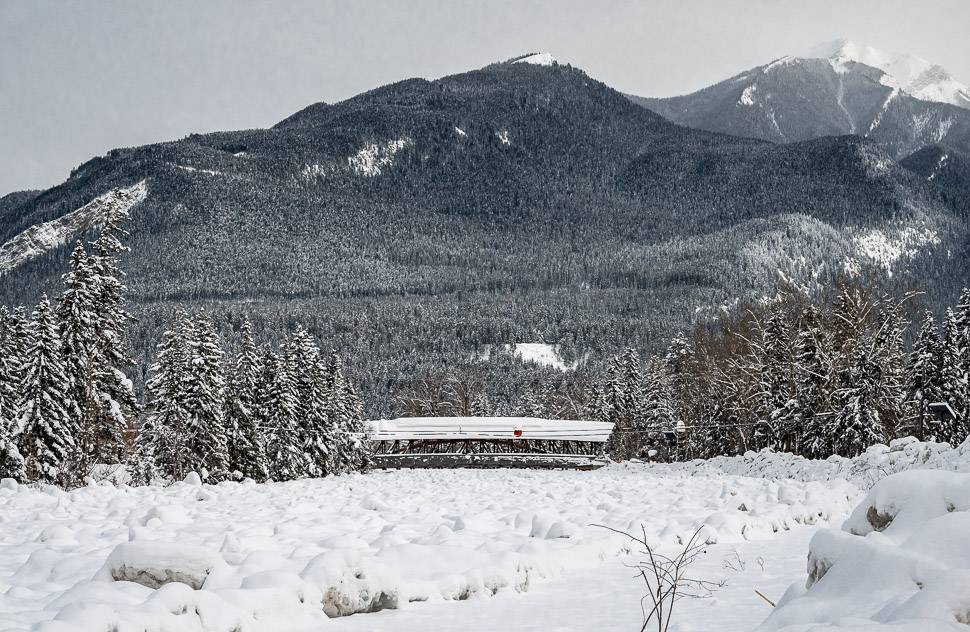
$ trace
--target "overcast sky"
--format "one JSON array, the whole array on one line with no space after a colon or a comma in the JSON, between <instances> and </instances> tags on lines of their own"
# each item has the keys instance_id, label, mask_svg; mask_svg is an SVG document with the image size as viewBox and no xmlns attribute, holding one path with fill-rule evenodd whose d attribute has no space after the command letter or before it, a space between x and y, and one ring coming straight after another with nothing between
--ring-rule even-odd
<instances>
[{"instance_id":1,"label":"overcast sky","mask_svg":"<svg viewBox=\"0 0 970 632\"><path fill-rule=\"evenodd\" d=\"M481 66L528 51L546 51L622 91L653 97L687 93L785 54L800 53L819 43L845 36L881 48L914 53L944 66L958 79L970 84L970 0L643 0L639 1L417 0L368 1L137 0L0 0L0 194L15 190L46 187L63 181L73 167L112 148L178 138L193 132L268 126L314 101L338 101L383 83L414 76L433 78Z\"/></svg>"}]
</instances>

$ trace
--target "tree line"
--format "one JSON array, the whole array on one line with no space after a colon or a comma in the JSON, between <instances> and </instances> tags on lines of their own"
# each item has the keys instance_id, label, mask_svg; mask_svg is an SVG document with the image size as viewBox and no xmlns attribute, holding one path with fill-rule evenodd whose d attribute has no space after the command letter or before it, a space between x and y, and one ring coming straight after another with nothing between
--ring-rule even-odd
<instances>
[{"instance_id":1,"label":"tree line","mask_svg":"<svg viewBox=\"0 0 970 632\"><path fill-rule=\"evenodd\" d=\"M965 289L956 307L948 309L940 324L930 310L917 317L917 327L910 326L913 293L887 293L858 278L843 279L822 294L810 295L791 288L781 290L774 298L733 312L714 328L703 328L674 337L666 351L644 361L632 347L611 361L605 375L593 384L587 407L588 416L617 424L608 448L615 457L706 458L769 448L816 458L857 455L871 445L907 436L959 444L970 434L970 290Z\"/></svg>"},{"instance_id":2,"label":"tree line","mask_svg":"<svg viewBox=\"0 0 970 632\"><path fill-rule=\"evenodd\" d=\"M179 310L162 336L147 375L144 402L140 402L129 374L134 367L126 335L133 319L127 310L127 290L119 263L128 208L111 197L104 203L102 222L95 239L75 246L59 297L52 301L45 295L29 315L24 307L0 307L0 476L75 487L103 464L125 464L136 482L181 478L193 470L209 481L232 479L281 480L362 470L369 464L361 400L345 375L339 354L324 355L312 336L298 326L276 347L256 345L248 320L241 324L239 351L227 355L211 317L203 309L191 314Z\"/></svg>"}]
</instances>

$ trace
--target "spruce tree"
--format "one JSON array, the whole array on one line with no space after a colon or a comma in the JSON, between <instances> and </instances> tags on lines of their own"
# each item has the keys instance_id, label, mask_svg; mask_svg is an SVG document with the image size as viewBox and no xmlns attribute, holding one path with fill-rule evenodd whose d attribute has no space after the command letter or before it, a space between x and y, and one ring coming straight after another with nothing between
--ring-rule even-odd
<instances>
[{"instance_id":1,"label":"spruce tree","mask_svg":"<svg viewBox=\"0 0 970 632\"><path fill-rule=\"evenodd\" d=\"M187 359L184 382L184 406L188 430L189 446L193 462L202 474L207 474L210 480L220 480L228 475L229 456L224 414L225 410L225 383L222 362L224 353L213 323L207 314L203 311L186 321L188 326L186 340Z\"/></svg>"},{"instance_id":2,"label":"spruce tree","mask_svg":"<svg viewBox=\"0 0 970 632\"><path fill-rule=\"evenodd\" d=\"M33 312L30 323L24 370L24 389L18 411L18 418L15 432L18 449L24 460L25 475L28 479L52 483L65 482L70 474L68 460L75 448L76 429L70 417L71 408L57 322L46 294Z\"/></svg>"},{"instance_id":3,"label":"spruce tree","mask_svg":"<svg viewBox=\"0 0 970 632\"><path fill-rule=\"evenodd\" d=\"M17 426L17 415L22 385L21 372L21 358L14 319L5 306L0 306L0 478L13 478L21 481L25 480L25 475L23 458L16 445L14 433Z\"/></svg>"},{"instance_id":4,"label":"spruce tree","mask_svg":"<svg viewBox=\"0 0 970 632\"><path fill-rule=\"evenodd\" d=\"M928 434L933 433L932 423L933 419L927 405L943 400L942 350L942 343L936 321L932 313L928 309L924 314L922 323L913 344L909 357L906 386L906 401L912 406L913 420L911 427L912 433L921 440L926 439Z\"/></svg>"},{"instance_id":5,"label":"spruce tree","mask_svg":"<svg viewBox=\"0 0 970 632\"><path fill-rule=\"evenodd\" d=\"M947 310L944 326L944 333L942 357L942 368L943 396L956 413L956 418L947 420L940 428L940 439L958 445L967 435L967 399L970 395L970 378L965 369L966 355L970 353L964 336L962 319L951 310Z\"/></svg>"},{"instance_id":6,"label":"spruce tree","mask_svg":"<svg viewBox=\"0 0 970 632\"><path fill-rule=\"evenodd\" d=\"M299 405L297 420L299 431L299 441L305 461L306 475L319 477L327 475L333 469L336 450L337 434L328 416L327 371L318 346L309 333L301 327L297 327L288 341L286 354L288 366L295 379Z\"/></svg>"},{"instance_id":7,"label":"spruce tree","mask_svg":"<svg viewBox=\"0 0 970 632\"><path fill-rule=\"evenodd\" d=\"M285 357L266 349L261 358L262 370L259 389L260 394L259 419L267 434L268 440L267 450L271 475L274 480L290 480L304 476L307 470L306 459L302 451L298 422L299 400L295 381Z\"/></svg>"},{"instance_id":8,"label":"spruce tree","mask_svg":"<svg viewBox=\"0 0 970 632\"><path fill-rule=\"evenodd\" d=\"M0 441L9 437L13 427L20 397L21 385L21 362L22 356L14 319L5 306L0 306Z\"/></svg>"},{"instance_id":9,"label":"spruce tree","mask_svg":"<svg viewBox=\"0 0 970 632\"><path fill-rule=\"evenodd\" d=\"M144 482L149 482L156 471L180 481L193 467L190 442L188 417L186 407L186 389L188 354L188 346L186 338L186 323L188 316L179 310L170 329L165 331L157 347L156 359L149 369L149 375L146 386L147 410L138 437L136 468Z\"/></svg>"},{"instance_id":10,"label":"spruce tree","mask_svg":"<svg viewBox=\"0 0 970 632\"><path fill-rule=\"evenodd\" d=\"M872 349L860 343L853 354L851 363L844 376L844 386L839 399L844 403L836 416L832 418L828 433L833 445L832 453L850 457L860 454L869 447L885 440L884 427L885 417L894 411L885 409L886 384L882 382L881 370L877 361L872 358Z\"/></svg>"},{"instance_id":11,"label":"spruce tree","mask_svg":"<svg viewBox=\"0 0 970 632\"><path fill-rule=\"evenodd\" d=\"M370 453L366 438L366 430L363 418L363 408L360 400L352 386L344 375L342 358L335 351L331 353L330 363L327 369L328 417L337 430L337 452L335 460L335 472L339 473L366 470L370 463Z\"/></svg>"},{"instance_id":12,"label":"spruce tree","mask_svg":"<svg viewBox=\"0 0 970 632\"><path fill-rule=\"evenodd\" d=\"M85 462L98 455L95 449L96 434L95 430L101 415L101 396L96 375L99 370L99 318L97 313L95 276L90 259L79 241L72 253L70 261L70 271L61 277L65 288L57 308L62 342L62 349L67 379L66 387L71 396L71 408L69 412L78 425L77 441L78 445L77 458Z\"/></svg>"},{"instance_id":13,"label":"spruce tree","mask_svg":"<svg viewBox=\"0 0 970 632\"><path fill-rule=\"evenodd\" d=\"M479 390L474 396L471 402L470 411L471 416L478 417L486 417L491 416L493 409L487 393L483 390Z\"/></svg>"},{"instance_id":14,"label":"spruce tree","mask_svg":"<svg viewBox=\"0 0 970 632\"><path fill-rule=\"evenodd\" d=\"M241 333L241 348L235 361L227 397L226 427L229 434L229 447L230 469L256 481L263 481L270 477L266 451L266 437L258 418L258 385L261 369L259 353L254 340L251 323L247 320L243 323Z\"/></svg>"},{"instance_id":15,"label":"spruce tree","mask_svg":"<svg viewBox=\"0 0 970 632\"><path fill-rule=\"evenodd\" d=\"M100 233L91 244L91 253L87 258L91 276L94 323L89 323L96 337L90 371L93 375L93 398L98 405L94 412L92 458L104 462L115 462L125 451L124 435L139 410L132 382L125 374L133 364L127 352L126 329L132 318L127 311L127 289L122 280L124 276L119 264L119 256L128 250L120 240L126 234L122 226L128 219L128 203L121 194L106 197L103 203Z\"/></svg>"}]
</instances>

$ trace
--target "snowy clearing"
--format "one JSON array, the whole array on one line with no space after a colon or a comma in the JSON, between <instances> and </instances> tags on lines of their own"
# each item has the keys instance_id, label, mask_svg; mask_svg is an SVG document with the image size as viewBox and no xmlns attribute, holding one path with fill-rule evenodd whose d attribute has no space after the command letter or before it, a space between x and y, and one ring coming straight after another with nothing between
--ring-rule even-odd
<instances>
[{"instance_id":1,"label":"snowy clearing","mask_svg":"<svg viewBox=\"0 0 970 632\"><path fill-rule=\"evenodd\" d=\"M858 491L847 483L783 482L727 475L701 476L654 472L640 465L614 465L595 472L472 470L395 471L262 485L230 483L136 488L93 486L72 491L6 485L0 492L0 630L97 630L283 630L317 629L332 616L399 608L426 608L425 602L445 602L531 592L538 583L621 567L629 545L626 538L592 525L601 524L626 531L644 529L654 544L672 547L702 525L705 538L723 545L770 538L800 525L839 521L850 509ZM637 618L640 587L633 581L619 603L627 603Z\"/></svg>"},{"instance_id":2,"label":"snowy clearing","mask_svg":"<svg viewBox=\"0 0 970 632\"><path fill-rule=\"evenodd\" d=\"M559 354L558 346L545 343L517 343L513 345L505 345L505 348L524 362L531 362L539 365L553 368L563 371L573 370L578 367L578 362L566 363Z\"/></svg>"},{"instance_id":3,"label":"snowy clearing","mask_svg":"<svg viewBox=\"0 0 970 632\"><path fill-rule=\"evenodd\" d=\"M516 63L521 63L544 66L550 66L556 63L558 63L555 57L551 53L545 52L528 55L513 62Z\"/></svg>"}]
</instances>

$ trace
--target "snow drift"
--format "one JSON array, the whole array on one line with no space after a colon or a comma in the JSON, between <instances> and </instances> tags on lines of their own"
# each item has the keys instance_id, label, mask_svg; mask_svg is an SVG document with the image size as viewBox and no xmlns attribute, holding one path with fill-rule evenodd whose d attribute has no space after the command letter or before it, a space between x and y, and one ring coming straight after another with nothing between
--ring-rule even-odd
<instances>
[{"instance_id":1,"label":"snow drift","mask_svg":"<svg viewBox=\"0 0 970 632\"><path fill-rule=\"evenodd\" d=\"M760 627L760 631L831 630L863 630L879 624L907 632L923 632L931 630L965 630L970 621L970 495L970 474L941 471L911 471L896 474L877 483L853 512L840 531L822 530L814 536L810 546L807 583L792 585L768 620Z\"/></svg>"}]
</instances>

